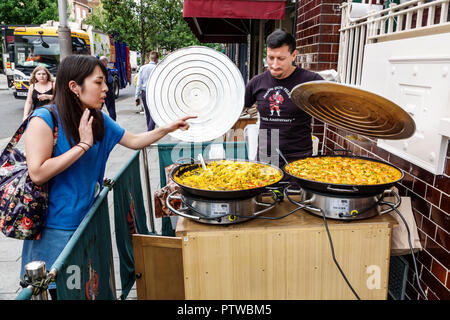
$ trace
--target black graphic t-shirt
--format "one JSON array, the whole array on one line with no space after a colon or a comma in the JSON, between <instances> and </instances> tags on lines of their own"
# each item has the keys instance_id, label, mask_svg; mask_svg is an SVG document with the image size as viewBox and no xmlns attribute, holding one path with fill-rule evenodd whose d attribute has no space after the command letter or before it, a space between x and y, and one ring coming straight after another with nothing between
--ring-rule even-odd
<instances>
[{"instance_id":1,"label":"black graphic t-shirt","mask_svg":"<svg viewBox=\"0 0 450 320\"><path fill-rule=\"evenodd\" d=\"M245 107L250 107L256 102L258 111L260 118L260 124L258 142L258 159L262 160L267 156L271 156L271 151L276 152L274 147L278 147L289 161L296 159L312 152L311 123L311 116L301 110L290 98L290 93L293 88L299 84L310 81L323 80L321 76L316 73L308 71L297 66L293 73L286 78L280 80L272 77L269 70L256 76L250 80L246 87L245 98ZM278 144L279 138L279 147L273 144Z\"/></svg>"}]
</instances>

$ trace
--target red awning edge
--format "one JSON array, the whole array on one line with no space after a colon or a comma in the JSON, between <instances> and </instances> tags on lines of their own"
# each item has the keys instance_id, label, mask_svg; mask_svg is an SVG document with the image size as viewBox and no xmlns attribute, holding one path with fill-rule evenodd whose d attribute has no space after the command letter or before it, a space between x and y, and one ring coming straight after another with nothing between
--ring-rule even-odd
<instances>
[{"instance_id":1,"label":"red awning edge","mask_svg":"<svg viewBox=\"0 0 450 320\"><path fill-rule=\"evenodd\" d=\"M285 0L184 0L183 15L184 18L221 18L244 19L265 19L280 20L284 19L285 7Z\"/></svg>"}]
</instances>

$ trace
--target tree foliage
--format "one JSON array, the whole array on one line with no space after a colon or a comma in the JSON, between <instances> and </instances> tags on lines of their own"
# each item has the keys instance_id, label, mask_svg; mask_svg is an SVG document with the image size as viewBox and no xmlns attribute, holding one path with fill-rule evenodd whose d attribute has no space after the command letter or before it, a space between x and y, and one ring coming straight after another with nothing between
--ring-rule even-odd
<instances>
[{"instance_id":1,"label":"tree foliage","mask_svg":"<svg viewBox=\"0 0 450 320\"><path fill-rule=\"evenodd\" d=\"M102 6L95 10L85 22L104 32L115 34L117 38L127 43L131 50L139 50L143 56L152 50L164 51L162 50L172 51L186 46L199 44L198 40L194 36L187 25L182 16L183 4L183 0L102 0Z\"/></svg>"},{"instance_id":2,"label":"tree foliage","mask_svg":"<svg viewBox=\"0 0 450 320\"><path fill-rule=\"evenodd\" d=\"M49 20L58 20L58 8L57 1L53 0L0 0L0 24L23 24L27 25L38 24L42 24Z\"/></svg>"}]
</instances>

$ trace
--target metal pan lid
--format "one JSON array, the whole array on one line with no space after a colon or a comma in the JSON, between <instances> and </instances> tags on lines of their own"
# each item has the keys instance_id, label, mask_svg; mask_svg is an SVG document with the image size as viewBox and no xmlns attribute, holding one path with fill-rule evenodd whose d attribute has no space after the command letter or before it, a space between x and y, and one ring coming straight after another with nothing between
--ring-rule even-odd
<instances>
[{"instance_id":1,"label":"metal pan lid","mask_svg":"<svg viewBox=\"0 0 450 320\"><path fill-rule=\"evenodd\" d=\"M414 134L416 126L414 121L410 115L399 106L391 101L376 94L353 86L341 84L335 82L321 81L313 81L297 85L291 92L291 100L301 109L310 115L324 122L335 126L350 132L366 136L390 140L405 139L410 137Z\"/></svg>"},{"instance_id":2,"label":"metal pan lid","mask_svg":"<svg viewBox=\"0 0 450 320\"><path fill-rule=\"evenodd\" d=\"M180 140L188 142L201 142L213 140L221 136L234 126L242 111L244 103L245 87L241 73L232 61L225 55L211 48L199 46L191 46L174 51L159 63L152 72L146 87L146 97L152 119L160 126L170 123L179 118L189 115L194 115L198 118L189 120L190 129L186 131L178 130L169 134Z\"/></svg>"}]
</instances>

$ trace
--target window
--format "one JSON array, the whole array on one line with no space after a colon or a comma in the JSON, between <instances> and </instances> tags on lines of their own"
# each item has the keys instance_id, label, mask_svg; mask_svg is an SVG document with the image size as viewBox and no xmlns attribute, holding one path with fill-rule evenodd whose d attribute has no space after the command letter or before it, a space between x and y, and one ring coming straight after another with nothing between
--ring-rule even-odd
<instances>
[{"instance_id":1,"label":"window","mask_svg":"<svg viewBox=\"0 0 450 320\"><path fill-rule=\"evenodd\" d=\"M77 54L90 54L90 51L84 39L72 36L72 53Z\"/></svg>"}]
</instances>

